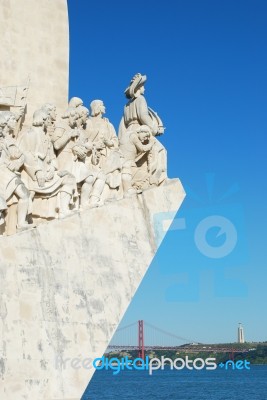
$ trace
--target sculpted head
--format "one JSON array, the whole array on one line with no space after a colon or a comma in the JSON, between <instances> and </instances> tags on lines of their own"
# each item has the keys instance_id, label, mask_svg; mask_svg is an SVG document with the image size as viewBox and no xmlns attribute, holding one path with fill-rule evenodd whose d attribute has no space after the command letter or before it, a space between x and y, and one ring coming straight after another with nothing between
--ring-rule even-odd
<instances>
[{"instance_id":1,"label":"sculpted head","mask_svg":"<svg viewBox=\"0 0 267 400\"><path fill-rule=\"evenodd\" d=\"M90 105L91 112L91 116L95 116L101 114L105 114L105 108L104 104L102 100L93 100Z\"/></svg>"},{"instance_id":2,"label":"sculpted head","mask_svg":"<svg viewBox=\"0 0 267 400\"><path fill-rule=\"evenodd\" d=\"M71 107L75 108L79 106L82 106L83 104L83 100L77 97L72 97L69 102L69 108Z\"/></svg>"},{"instance_id":3,"label":"sculpted head","mask_svg":"<svg viewBox=\"0 0 267 400\"><path fill-rule=\"evenodd\" d=\"M45 103L42 107L41 109L45 111L46 113L47 111L48 117L49 115L51 121L54 122L56 121L56 106L54 104L50 103Z\"/></svg>"},{"instance_id":4,"label":"sculpted head","mask_svg":"<svg viewBox=\"0 0 267 400\"><path fill-rule=\"evenodd\" d=\"M4 115L4 112L0 112L0 137L3 137L4 135L4 129L6 125L6 119Z\"/></svg>"},{"instance_id":5,"label":"sculpted head","mask_svg":"<svg viewBox=\"0 0 267 400\"><path fill-rule=\"evenodd\" d=\"M85 125L89 116L89 109L84 106L79 106L77 109L77 110L79 114L79 120L81 125Z\"/></svg>"},{"instance_id":6,"label":"sculpted head","mask_svg":"<svg viewBox=\"0 0 267 400\"><path fill-rule=\"evenodd\" d=\"M33 115L33 121L32 125L35 127L39 127L46 126L46 122L48 118L48 112L43 109L38 109L40 110L36 110Z\"/></svg>"},{"instance_id":7,"label":"sculpted head","mask_svg":"<svg viewBox=\"0 0 267 400\"><path fill-rule=\"evenodd\" d=\"M146 75L143 75L139 73L137 73L131 80L130 84L129 85L124 92L126 97L129 99L131 99L135 98L144 93L145 90L144 85L147 79Z\"/></svg>"},{"instance_id":8,"label":"sculpted head","mask_svg":"<svg viewBox=\"0 0 267 400\"><path fill-rule=\"evenodd\" d=\"M137 133L140 140L143 144L147 144L149 141L151 135L151 131L149 127L146 125L142 125L137 129Z\"/></svg>"},{"instance_id":9,"label":"sculpted head","mask_svg":"<svg viewBox=\"0 0 267 400\"><path fill-rule=\"evenodd\" d=\"M16 115L13 113L9 111L4 111L0 113L0 128L1 132L7 131L7 133L13 133L14 130L16 126L17 120Z\"/></svg>"},{"instance_id":10,"label":"sculpted head","mask_svg":"<svg viewBox=\"0 0 267 400\"><path fill-rule=\"evenodd\" d=\"M61 117L64 119L66 119L68 120L68 124L71 128L75 128L77 126L77 122L79 118L80 118L78 109L74 107L70 107L66 110L65 114Z\"/></svg>"}]
</instances>

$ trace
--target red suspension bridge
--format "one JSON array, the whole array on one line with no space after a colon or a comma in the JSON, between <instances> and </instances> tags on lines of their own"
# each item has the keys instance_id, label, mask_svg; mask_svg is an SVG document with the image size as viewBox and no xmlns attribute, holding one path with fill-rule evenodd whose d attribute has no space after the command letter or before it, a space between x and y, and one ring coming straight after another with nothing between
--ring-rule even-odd
<instances>
[{"instance_id":1,"label":"red suspension bridge","mask_svg":"<svg viewBox=\"0 0 267 400\"><path fill-rule=\"evenodd\" d=\"M242 349L227 345L207 344L200 343L191 339L182 337L159 328L143 320L139 320L137 323L135 322L123 327L119 328L114 335L108 347L108 351L133 350L138 351L138 357L144 359L145 355L145 351L154 350L173 350L178 352L193 353L198 353L202 352L207 353L229 353L229 357L233 360L235 353L245 353L249 351L249 349L243 348Z\"/></svg>"}]
</instances>

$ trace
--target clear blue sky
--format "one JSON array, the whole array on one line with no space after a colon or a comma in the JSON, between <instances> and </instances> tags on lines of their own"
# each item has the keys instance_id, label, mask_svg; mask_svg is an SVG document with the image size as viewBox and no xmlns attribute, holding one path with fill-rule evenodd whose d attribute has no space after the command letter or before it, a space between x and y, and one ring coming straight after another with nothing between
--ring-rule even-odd
<instances>
[{"instance_id":1,"label":"clear blue sky","mask_svg":"<svg viewBox=\"0 0 267 400\"><path fill-rule=\"evenodd\" d=\"M94 98L104 99L107 110L107 116L117 129L125 103L124 90L135 73L147 74L146 97L149 105L158 112L167 128L162 141L168 151L168 168L170 177L179 177L189 193L177 217L184 217L188 228L183 231L171 231L166 237L151 267L126 314L122 326L141 318L178 335L203 342L235 341L238 321L244 324L246 340L267 340L267 316L266 312L267 294L267 191L266 166L267 134L267 2L263 0L170 0L166 2L152 0L129 2L120 0L95 2L83 0L69 0L70 36L71 51L70 60L70 96L80 96L87 107ZM232 254L218 261L205 258L198 252L193 239L196 222L213 214L221 215L233 222L237 230L238 242ZM216 238L216 229L208 232L207 241L214 246L220 246L224 236Z\"/></svg>"}]
</instances>

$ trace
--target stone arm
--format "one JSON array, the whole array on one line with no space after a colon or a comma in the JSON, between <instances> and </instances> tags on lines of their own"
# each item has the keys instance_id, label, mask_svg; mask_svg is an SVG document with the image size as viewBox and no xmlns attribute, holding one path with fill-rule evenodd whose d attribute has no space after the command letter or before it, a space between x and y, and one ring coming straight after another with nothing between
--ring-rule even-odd
<instances>
[{"instance_id":1,"label":"stone arm","mask_svg":"<svg viewBox=\"0 0 267 400\"><path fill-rule=\"evenodd\" d=\"M17 120L16 126L13 133L14 137L17 138L22 128L24 119L25 119L26 109L26 107L24 106L20 107L12 107L11 111L15 113L16 117L16 122Z\"/></svg>"},{"instance_id":2,"label":"stone arm","mask_svg":"<svg viewBox=\"0 0 267 400\"><path fill-rule=\"evenodd\" d=\"M78 138L76 142L75 141L75 146L80 146L78 147L84 148L88 151L92 151L93 147L93 143L90 139L86 137L85 132L82 130L80 133Z\"/></svg>"},{"instance_id":3,"label":"stone arm","mask_svg":"<svg viewBox=\"0 0 267 400\"><path fill-rule=\"evenodd\" d=\"M147 162L148 168L148 172L152 173L156 168L154 166L153 161L153 157L151 149L148 153Z\"/></svg>"},{"instance_id":4,"label":"stone arm","mask_svg":"<svg viewBox=\"0 0 267 400\"><path fill-rule=\"evenodd\" d=\"M12 172L19 171L19 170L23 165L25 161L25 157L21 150L17 147L15 143L13 143L8 146L9 154L9 163L8 161L7 166Z\"/></svg>"},{"instance_id":5,"label":"stone arm","mask_svg":"<svg viewBox=\"0 0 267 400\"><path fill-rule=\"evenodd\" d=\"M109 138L105 139L104 140L104 144L109 148L117 148L118 146L118 138L116 134L116 132L114 126L110 123L108 119L106 119L107 125L108 123Z\"/></svg>"},{"instance_id":6,"label":"stone arm","mask_svg":"<svg viewBox=\"0 0 267 400\"><path fill-rule=\"evenodd\" d=\"M36 181L37 179L37 174L42 172L42 170L41 166L39 166L38 162L35 157L31 152L27 152L25 153L25 157L24 168L25 170L32 180Z\"/></svg>"},{"instance_id":7,"label":"stone arm","mask_svg":"<svg viewBox=\"0 0 267 400\"><path fill-rule=\"evenodd\" d=\"M53 178L54 174L54 172L58 170L58 168L56 156L54 150L53 144L52 141L51 141L48 152L49 159L48 157L50 167L46 177L46 180L49 180Z\"/></svg>"},{"instance_id":8,"label":"stone arm","mask_svg":"<svg viewBox=\"0 0 267 400\"><path fill-rule=\"evenodd\" d=\"M42 169L38 162L37 152L38 148L36 142L25 133L20 139L19 142L19 147L22 151L23 152L24 160L23 168L30 177L32 180L36 181L37 179L37 174L42 172Z\"/></svg>"},{"instance_id":9,"label":"stone arm","mask_svg":"<svg viewBox=\"0 0 267 400\"><path fill-rule=\"evenodd\" d=\"M79 159L83 160L85 159L88 152L91 151L93 146L91 142L87 140L83 137L83 132L78 131L79 133L79 135L75 143L72 148L72 151L75 156Z\"/></svg>"},{"instance_id":10,"label":"stone arm","mask_svg":"<svg viewBox=\"0 0 267 400\"><path fill-rule=\"evenodd\" d=\"M51 166L53 167L55 171L59 169L58 168L56 157L54 158L53 158L51 162Z\"/></svg>"},{"instance_id":11,"label":"stone arm","mask_svg":"<svg viewBox=\"0 0 267 400\"><path fill-rule=\"evenodd\" d=\"M62 128L55 128L54 134L52 140L55 150L59 150L65 146L71 139L73 137L71 131L67 131Z\"/></svg>"},{"instance_id":12,"label":"stone arm","mask_svg":"<svg viewBox=\"0 0 267 400\"><path fill-rule=\"evenodd\" d=\"M111 148L115 147L115 146L114 142L110 139L105 139L104 137L103 141L104 145L109 148Z\"/></svg>"},{"instance_id":13,"label":"stone arm","mask_svg":"<svg viewBox=\"0 0 267 400\"><path fill-rule=\"evenodd\" d=\"M146 100L143 95L138 96L135 101L136 103L136 108L137 116L139 120L140 125L147 125L151 130L153 134L156 134L157 132L157 127L155 123L153 121L149 114L148 108Z\"/></svg>"},{"instance_id":14,"label":"stone arm","mask_svg":"<svg viewBox=\"0 0 267 400\"><path fill-rule=\"evenodd\" d=\"M43 170L38 161L38 155L32 153L32 152L29 151L25 153L25 156L24 169L33 181L37 181L40 187L44 187L45 186L45 182L50 180L53 178L56 167L53 166L54 160L51 160L51 167L50 169L46 174Z\"/></svg>"},{"instance_id":15,"label":"stone arm","mask_svg":"<svg viewBox=\"0 0 267 400\"><path fill-rule=\"evenodd\" d=\"M19 170L22 166L24 162L25 158L22 152L18 147L15 140L10 138L6 138L6 139L1 138L0 143L0 158L1 162L0 163L5 165L10 171L15 172Z\"/></svg>"},{"instance_id":16,"label":"stone arm","mask_svg":"<svg viewBox=\"0 0 267 400\"><path fill-rule=\"evenodd\" d=\"M60 149L65 147L72 139L77 137L79 138L79 131L74 129L68 131L63 128L59 127L58 126L55 130L52 141L54 146L55 150L60 150ZM86 156L86 152L79 142L79 139L78 140L77 142L73 142L69 145L72 149L73 154L79 158L84 159Z\"/></svg>"}]
</instances>

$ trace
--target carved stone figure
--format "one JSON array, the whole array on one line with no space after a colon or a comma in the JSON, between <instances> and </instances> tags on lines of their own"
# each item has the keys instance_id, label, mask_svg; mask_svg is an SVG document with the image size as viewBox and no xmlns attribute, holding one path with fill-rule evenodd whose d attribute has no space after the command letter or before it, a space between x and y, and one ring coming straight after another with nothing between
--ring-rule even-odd
<instances>
[{"instance_id":1,"label":"carved stone figure","mask_svg":"<svg viewBox=\"0 0 267 400\"><path fill-rule=\"evenodd\" d=\"M124 92L126 97L129 101L124 108L124 113L119 129L119 140L127 128L135 129L141 125L146 125L150 128L153 136L160 135L164 132L164 128L160 119L157 115L152 109L148 107L146 100L144 96L145 89L144 85L147 79L146 75L142 75L138 72L131 80L130 84Z\"/></svg>"},{"instance_id":2,"label":"carved stone figure","mask_svg":"<svg viewBox=\"0 0 267 400\"><path fill-rule=\"evenodd\" d=\"M4 224L4 217L8 207L7 206L17 202L17 232L32 227L26 222L29 206L30 194L24 183L22 181L19 171L24 162L24 155L17 145L15 139L11 136L16 126L16 118L14 114L6 111L0 113L0 224Z\"/></svg>"},{"instance_id":3,"label":"carved stone figure","mask_svg":"<svg viewBox=\"0 0 267 400\"><path fill-rule=\"evenodd\" d=\"M79 114L79 119L77 120L77 124L78 128L82 128L82 129L86 130L87 125L89 116L89 109L82 105L79 105L77 108L77 110ZM86 139L86 134L85 136L85 141Z\"/></svg>"},{"instance_id":4,"label":"carved stone figure","mask_svg":"<svg viewBox=\"0 0 267 400\"><path fill-rule=\"evenodd\" d=\"M38 217L47 218L55 218L57 212L60 219L71 213L70 206L76 187L74 177L67 171L58 170L58 166L51 139L46 129L46 124L49 116L45 110L41 109L36 111L33 116L33 121L32 128L21 136L19 140L19 144L25 155L24 169L25 171L24 178L31 194L31 198L34 200L32 214Z\"/></svg>"},{"instance_id":5,"label":"carved stone figure","mask_svg":"<svg viewBox=\"0 0 267 400\"><path fill-rule=\"evenodd\" d=\"M61 118L57 120L56 106L52 103L46 103L34 113L32 128L22 125L27 107L25 89L21 96L17 96L14 87L10 87L4 92L0 92L1 107L11 106L16 98L20 99L15 102L17 115L7 111L0 111L0 225L2 234L5 221L5 234L14 233L16 225L20 230L29 227L26 221L31 221L31 214L34 220L62 218L79 209L100 206L107 201L120 199L153 186L158 186L164 183L167 177L167 163L166 150L156 137L164 132L162 121L148 105L144 96L146 75L136 74L125 91L128 102L124 108L124 114L119 129L119 139L114 127L104 115L106 110L102 100L93 100L90 105L90 112L83 104L83 100L78 97L72 97L69 102L69 106Z\"/></svg>"},{"instance_id":6,"label":"carved stone figure","mask_svg":"<svg viewBox=\"0 0 267 400\"><path fill-rule=\"evenodd\" d=\"M53 135L55 129L55 125L57 116L56 111L56 107L54 104L50 103L46 103L40 108L43 110L47 113L48 117L46 123L46 129L47 133L51 136Z\"/></svg>"},{"instance_id":7,"label":"carved stone figure","mask_svg":"<svg viewBox=\"0 0 267 400\"><path fill-rule=\"evenodd\" d=\"M156 136L163 134L164 128L161 120L158 116L152 109L148 107L146 100L144 96L145 89L144 85L147 79L147 77L138 73L132 79L129 85L125 91L126 98L130 100L128 102L124 108L124 114L119 127L119 138L120 142L127 131L133 131L142 125L147 125L150 129L153 135ZM156 139L153 147L150 177L150 186L157 186L163 183L167 177L167 157L166 150L162 144ZM147 160L143 157L137 164L140 168L147 168Z\"/></svg>"},{"instance_id":8,"label":"carved stone figure","mask_svg":"<svg viewBox=\"0 0 267 400\"><path fill-rule=\"evenodd\" d=\"M104 117L105 111L105 106L102 100L93 100L90 105L91 111L89 120L87 122L85 130L88 138L93 144L92 153L90 157L87 157L87 163L90 163L96 171L102 171L106 176L106 190L104 198L107 199L117 199L123 195L120 191L121 185L121 171L122 165L121 154L118 147L118 140L114 126L110 123L108 119Z\"/></svg>"},{"instance_id":9,"label":"carved stone figure","mask_svg":"<svg viewBox=\"0 0 267 400\"><path fill-rule=\"evenodd\" d=\"M149 177L151 158L151 150L156 141L151 134L150 128L146 125L142 125L134 130L127 130L121 139L120 144L120 149L124 157L124 160L122 170L122 178L124 193L125 196L130 195L149 186ZM136 161L139 155L146 156L147 162L147 169L143 168L138 168Z\"/></svg>"},{"instance_id":10,"label":"carved stone figure","mask_svg":"<svg viewBox=\"0 0 267 400\"><path fill-rule=\"evenodd\" d=\"M80 117L78 108L70 107L63 116L61 122L56 127L54 134L53 141L54 147L57 152L57 158L59 167L70 172L75 177L76 183L80 186L81 198L81 207L85 207L91 205L100 205L100 197L105 184L105 178L104 174L98 174L86 165L85 160L87 153L91 151L92 147L90 142L85 140L84 136L80 137L82 133L80 129L78 129Z\"/></svg>"},{"instance_id":11,"label":"carved stone figure","mask_svg":"<svg viewBox=\"0 0 267 400\"><path fill-rule=\"evenodd\" d=\"M5 212L7 208L7 205L5 199L0 194L0 226L4 224L5 222L5 218L4 220L5 214Z\"/></svg>"}]
</instances>

